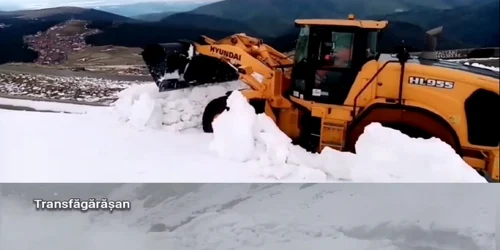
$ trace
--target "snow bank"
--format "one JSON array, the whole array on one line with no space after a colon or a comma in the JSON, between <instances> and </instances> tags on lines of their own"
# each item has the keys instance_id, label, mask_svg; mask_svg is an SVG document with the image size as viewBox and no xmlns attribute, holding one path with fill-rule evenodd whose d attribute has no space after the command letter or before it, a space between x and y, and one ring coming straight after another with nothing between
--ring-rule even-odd
<instances>
[{"instance_id":1,"label":"snow bank","mask_svg":"<svg viewBox=\"0 0 500 250\"><path fill-rule=\"evenodd\" d=\"M191 128L199 127L201 123L201 117L205 107L211 100L224 95L228 91L238 89L244 87L243 83L237 81L218 84L195 87L166 92L158 92L158 88L154 83L134 86L124 90L118 94L119 99L113 104L115 113L121 121L128 122L135 127L139 129L152 128L163 128L172 131L179 131Z\"/></svg>"},{"instance_id":2,"label":"snow bank","mask_svg":"<svg viewBox=\"0 0 500 250\"><path fill-rule=\"evenodd\" d=\"M494 71L499 72L499 67L489 66L477 63L474 63L466 62L463 64L468 65L475 67L487 69Z\"/></svg>"},{"instance_id":3,"label":"snow bank","mask_svg":"<svg viewBox=\"0 0 500 250\"><path fill-rule=\"evenodd\" d=\"M459 62L467 62L472 60L475 61L484 61L499 60L499 58L497 57L490 57L488 58L472 58L456 59L447 59L444 61Z\"/></svg>"},{"instance_id":4,"label":"snow bank","mask_svg":"<svg viewBox=\"0 0 500 250\"><path fill-rule=\"evenodd\" d=\"M358 157L354 163L353 161L354 171L359 171L355 176L360 181L364 181L362 174L369 173L370 178L377 176L388 181L395 179L399 179L406 182L417 182L426 180L433 182L485 182L484 178L462 160L449 145L436 138L426 139L420 139L411 138L396 130L386 128L379 124L372 124L365 128L365 131L356 144L356 150ZM372 164L371 168L368 163Z\"/></svg>"},{"instance_id":5,"label":"snow bank","mask_svg":"<svg viewBox=\"0 0 500 250\"><path fill-rule=\"evenodd\" d=\"M459 157L450 146L438 139L434 138L428 140L411 138L396 130L386 128L379 124L375 123L368 126L356 145L357 154L337 151L327 147L319 154L312 154L297 146L291 144L291 140L284 133L280 131L272 120L264 114L257 115L240 92L236 91L230 95L228 102L229 110L224 112L213 121L214 137L209 148L223 158L238 161L257 161L264 167L262 174L267 174L279 180L287 176L294 167L305 167L322 170L327 176L336 180L365 182L487 182L482 177Z\"/></svg>"}]
</instances>

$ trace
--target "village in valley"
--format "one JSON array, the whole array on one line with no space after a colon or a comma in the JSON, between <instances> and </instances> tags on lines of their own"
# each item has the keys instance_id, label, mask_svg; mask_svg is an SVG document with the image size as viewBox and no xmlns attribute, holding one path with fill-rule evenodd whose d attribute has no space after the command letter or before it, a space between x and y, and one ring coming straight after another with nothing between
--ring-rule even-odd
<instances>
[{"instance_id":1,"label":"village in valley","mask_svg":"<svg viewBox=\"0 0 500 250\"><path fill-rule=\"evenodd\" d=\"M35 63L45 65L58 65L64 63L68 58L70 54L81 50L90 46L85 43L85 38L90 35L98 33L100 31L96 29L88 29L86 21L70 20L63 23L52 27L48 30L44 32L39 32L34 35L29 35L24 37L24 41L30 49L37 52L39 55Z\"/></svg>"}]
</instances>

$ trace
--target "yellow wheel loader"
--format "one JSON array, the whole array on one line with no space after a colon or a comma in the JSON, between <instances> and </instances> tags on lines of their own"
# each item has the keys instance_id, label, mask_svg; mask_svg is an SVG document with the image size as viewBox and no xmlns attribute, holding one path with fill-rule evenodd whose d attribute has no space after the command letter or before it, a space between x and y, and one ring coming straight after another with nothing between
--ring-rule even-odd
<instances>
[{"instance_id":1,"label":"yellow wheel loader","mask_svg":"<svg viewBox=\"0 0 500 250\"><path fill-rule=\"evenodd\" d=\"M400 46L395 54L382 54L377 51L377 43L388 21L357 20L351 14L346 20L307 19L294 21L300 30L293 59L264 44L262 40L242 34L235 34L217 41L204 36L199 42L185 41L147 46L141 54L161 92L205 84L239 79L249 86L241 91L258 113L265 113L274 120L281 130L300 145L311 151L319 151L324 147L354 152L356 142L366 126L373 122L377 122L400 131L412 137L436 137L447 143L470 165L490 180L499 181L499 134L500 122L496 116L499 100L499 73L489 70L446 61L438 60L435 52L437 39L443 27L428 31L426 35L426 49L417 57L411 57L405 46ZM203 116L203 128L205 132L212 132L212 120L225 109L227 96L223 96L210 102L205 109Z\"/></svg>"}]
</instances>

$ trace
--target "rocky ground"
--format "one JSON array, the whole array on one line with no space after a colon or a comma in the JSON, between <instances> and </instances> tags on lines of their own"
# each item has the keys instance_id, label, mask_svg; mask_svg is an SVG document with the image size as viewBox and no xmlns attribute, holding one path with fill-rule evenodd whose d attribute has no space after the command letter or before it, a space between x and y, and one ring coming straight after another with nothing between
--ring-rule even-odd
<instances>
[{"instance_id":1,"label":"rocky ground","mask_svg":"<svg viewBox=\"0 0 500 250\"><path fill-rule=\"evenodd\" d=\"M104 79L84 77L66 77L39 75L20 74L10 73L0 73L0 94L13 96L32 97L48 99L82 101L87 102L108 104L113 102L116 98L117 93L131 85L144 83L139 81L117 81Z\"/></svg>"}]
</instances>

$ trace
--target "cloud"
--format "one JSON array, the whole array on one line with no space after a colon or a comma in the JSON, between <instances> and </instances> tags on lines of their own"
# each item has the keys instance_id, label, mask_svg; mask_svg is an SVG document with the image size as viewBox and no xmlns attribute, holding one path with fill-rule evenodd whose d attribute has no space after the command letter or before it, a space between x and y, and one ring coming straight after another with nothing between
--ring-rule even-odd
<instances>
[{"instance_id":1,"label":"cloud","mask_svg":"<svg viewBox=\"0 0 500 250\"><path fill-rule=\"evenodd\" d=\"M209 3L219 1L217 0L72 0L68 1L62 0L16 0L16 7L23 9L34 9L55 7L64 6L87 7L89 8L99 6L127 5L130 4L150 2L177 3ZM8 6L11 5L10 0L0 0L0 8L4 5Z\"/></svg>"}]
</instances>

